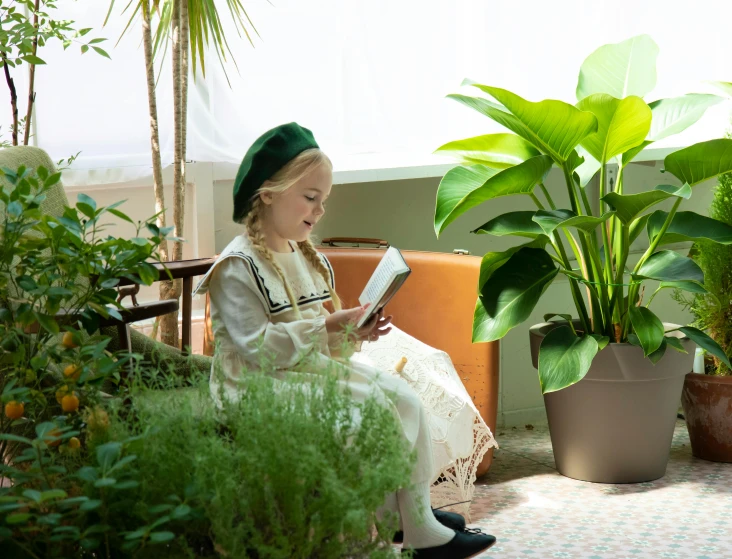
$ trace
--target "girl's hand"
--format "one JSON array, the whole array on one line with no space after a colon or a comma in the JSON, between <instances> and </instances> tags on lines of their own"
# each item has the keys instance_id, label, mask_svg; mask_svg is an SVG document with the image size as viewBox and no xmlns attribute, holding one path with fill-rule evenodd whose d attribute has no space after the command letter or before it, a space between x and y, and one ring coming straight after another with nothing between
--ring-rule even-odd
<instances>
[{"instance_id":1,"label":"girl's hand","mask_svg":"<svg viewBox=\"0 0 732 559\"><path fill-rule=\"evenodd\" d=\"M375 341L380 337L387 334L392 329L388 326L393 317L391 315L385 318L381 311L361 327L356 329L355 325L367 309L367 306L333 312L325 319L327 333L341 332L345 330L349 325L353 326L352 334L357 340L364 341Z\"/></svg>"}]
</instances>

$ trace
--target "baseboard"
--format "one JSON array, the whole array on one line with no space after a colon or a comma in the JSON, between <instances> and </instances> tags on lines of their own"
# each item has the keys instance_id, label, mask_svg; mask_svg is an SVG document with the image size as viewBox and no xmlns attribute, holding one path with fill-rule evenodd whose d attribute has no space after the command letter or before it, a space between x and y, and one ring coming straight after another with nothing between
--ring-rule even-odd
<instances>
[{"instance_id":1,"label":"baseboard","mask_svg":"<svg viewBox=\"0 0 732 559\"><path fill-rule=\"evenodd\" d=\"M534 425L547 425L546 411L544 406L517 410L502 411L497 418L498 428L522 427L529 424Z\"/></svg>"}]
</instances>

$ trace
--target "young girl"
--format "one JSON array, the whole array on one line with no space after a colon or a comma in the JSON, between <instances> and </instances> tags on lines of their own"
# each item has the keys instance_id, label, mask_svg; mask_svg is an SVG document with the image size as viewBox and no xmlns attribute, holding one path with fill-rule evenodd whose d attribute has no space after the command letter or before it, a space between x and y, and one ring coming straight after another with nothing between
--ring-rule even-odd
<instances>
[{"instance_id":1,"label":"young girl","mask_svg":"<svg viewBox=\"0 0 732 559\"><path fill-rule=\"evenodd\" d=\"M210 291L211 317L217 346L211 380L212 395L237 398L237 381L243 370L258 365L261 350L271 353L276 368L283 372L297 372L302 357L314 349L325 367L343 343L342 336L345 329L356 324L365 308L341 309L330 264L323 254L318 253L309 238L312 230L325 213L324 204L332 188L332 166L308 130L294 122L274 128L262 135L247 152L236 176L234 188L234 220L245 225L245 232L230 243L197 288L197 292ZM410 451L415 450L418 458L409 486L400 490L391 500L396 502L403 528L404 548L413 548L416 558L457 559L471 557L494 544L495 537L467 529L461 515L431 510L429 488L434 472L429 429L424 409L417 395L404 380L361 363L350 361L348 378L342 381L355 401L362 402L375 392L391 408L401 424L404 441ZM389 333L391 318L379 315L352 333L359 342L375 341ZM322 304L330 300L336 310L331 315Z\"/></svg>"}]
</instances>

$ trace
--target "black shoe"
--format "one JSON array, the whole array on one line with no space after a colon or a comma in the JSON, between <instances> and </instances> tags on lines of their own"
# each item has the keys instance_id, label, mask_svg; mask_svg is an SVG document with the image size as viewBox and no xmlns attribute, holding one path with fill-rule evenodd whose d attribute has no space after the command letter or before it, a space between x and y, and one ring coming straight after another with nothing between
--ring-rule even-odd
<instances>
[{"instance_id":1,"label":"black shoe","mask_svg":"<svg viewBox=\"0 0 732 559\"><path fill-rule=\"evenodd\" d=\"M493 535L484 534L479 530L467 529L456 533L455 537L449 543L439 546L412 550L403 549L401 553L407 553L411 550L413 559L467 559L476 555L489 548L495 544L496 539Z\"/></svg>"},{"instance_id":2,"label":"black shoe","mask_svg":"<svg viewBox=\"0 0 732 559\"><path fill-rule=\"evenodd\" d=\"M432 509L434 516L443 526L458 531L464 530L466 525L465 519L459 514L446 511ZM394 534L393 543L403 543L403 531L399 531Z\"/></svg>"}]
</instances>

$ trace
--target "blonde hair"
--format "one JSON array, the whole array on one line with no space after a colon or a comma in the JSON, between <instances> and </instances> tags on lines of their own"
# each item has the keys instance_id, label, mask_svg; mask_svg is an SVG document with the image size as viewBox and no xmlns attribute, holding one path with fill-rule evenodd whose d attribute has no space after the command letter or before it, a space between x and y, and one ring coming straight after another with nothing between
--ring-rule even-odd
<instances>
[{"instance_id":1,"label":"blonde hair","mask_svg":"<svg viewBox=\"0 0 732 559\"><path fill-rule=\"evenodd\" d=\"M332 169L332 164L328 157L319 149L310 149L304 151L288 163L260 187L251 200L251 210L245 218L244 223L253 247L257 250L264 259L268 261L282 280L287 295L297 319L301 318L297 301L283 272L266 243L265 235L262 231L262 217L265 206L260 197L261 192L282 193L290 188L311 171L321 165L326 165ZM341 301L332 286L332 275L321 259L318 252L310 239L296 243L306 259L324 279L335 309L341 311Z\"/></svg>"}]
</instances>

